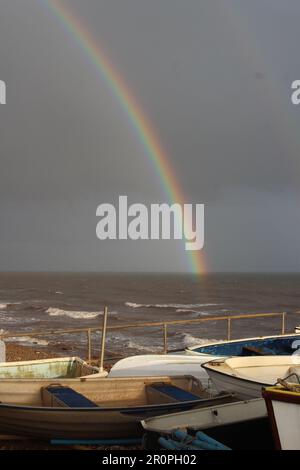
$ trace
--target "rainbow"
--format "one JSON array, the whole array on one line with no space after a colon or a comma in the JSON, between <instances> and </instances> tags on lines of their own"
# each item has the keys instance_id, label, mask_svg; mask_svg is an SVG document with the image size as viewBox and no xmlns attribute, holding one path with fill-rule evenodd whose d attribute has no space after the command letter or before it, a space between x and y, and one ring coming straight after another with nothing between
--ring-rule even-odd
<instances>
[{"instance_id":1,"label":"rainbow","mask_svg":"<svg viewBox=\"0 0 300 470\"><path fill-rule=\"evenodd\" d=\"M126 115L137 138L141 142L146 156L153 164L161 182L169 203L182 203L186 202L184 195L173 169L168 156L162 146L151 124L124 79L105 53L99 42L95 40L80 19L66 6L59 0L43 0L43 4L58 18L63 26L70 34L87 57L100 74L102 81L103 79ZM203 255L201 251L186 251L189 262L191 273L200 274L206 271L206 267Z\"/></svg>"}]
</instances>

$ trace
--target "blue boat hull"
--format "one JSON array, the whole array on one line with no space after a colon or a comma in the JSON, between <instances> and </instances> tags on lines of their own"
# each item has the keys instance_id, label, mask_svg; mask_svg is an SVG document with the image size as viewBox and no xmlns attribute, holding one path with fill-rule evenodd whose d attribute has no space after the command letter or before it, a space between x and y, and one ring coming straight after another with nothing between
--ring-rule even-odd
<instances>
[{"instance_id":1,"label":"blue boat hull","mask_svg":"<svg viewBox=\"0 0 300 470\"><path fill-rule=\"evenodd\" d=\"M202 346L194 347L187 349L188 354L195 354L219 356L223 357L228 356L240 356L263 355L292 355L300 347L300 335L279 335L267 337L254 338L214 343Z\"/></svg>"}]
</instances>

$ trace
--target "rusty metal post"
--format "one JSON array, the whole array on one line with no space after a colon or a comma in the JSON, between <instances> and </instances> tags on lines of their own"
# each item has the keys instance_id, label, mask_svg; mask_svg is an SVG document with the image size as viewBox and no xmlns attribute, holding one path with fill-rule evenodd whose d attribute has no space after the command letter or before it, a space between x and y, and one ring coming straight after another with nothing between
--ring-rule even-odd
<instances>
[{"instance_id":1,"label":"rusty metal post","mask_svg":"<svg viewBox=\"0 0 300 470\"><path fill-rule=\"evenodd\" d=\"M281 334L285 334L285 326L286 312L283 312L282 315L282 321L281 330Z\"/></svg>"},{"instance_id":2,"label":"rusty metal post","mask_svg":"<svg viewBox=\"0 0 300 470\"><path fill-rule=\"evenodd\" d=\"M104 369L103 367L104 365L105 347L106 333L107 325L107 321L108 309L106 305L104 308L103 316L102 335L101 347L100 356L100 363L99 365L101 373Z\"/></svg>"},{"instance_id":3,"label":"rusty metal post","mask_svg":"<svg viewBox=\"0 0 300 470\"><path fill-rule=\"evenodd\" d=\"M90 356L92 356L91 351L91 330L92 329L88 328L87 333L87 357L88 357L87 361L90 365L92 357Z\"/></svg>"},{"instance_id":4,"label":"rusty metal post","mask_svg":"<svg viewBox=\"0 0 300 470\"><path fill-rule=\"evenodd\" d=\"M167 325L165 322L163 325L163 333L164 349L164 354L167 354L168 352L167 334Z\"/></svg>"},{"instance_id":5,"label":"rusty metal post","mask_svg":"<svg viewBox=\"0 0 300 470\"><path fill-rule=\"evenodd\" d=\"M227 319L227 340L229 341L231 338L231 319L229 316Z\"/></svg>"}]
</instances>

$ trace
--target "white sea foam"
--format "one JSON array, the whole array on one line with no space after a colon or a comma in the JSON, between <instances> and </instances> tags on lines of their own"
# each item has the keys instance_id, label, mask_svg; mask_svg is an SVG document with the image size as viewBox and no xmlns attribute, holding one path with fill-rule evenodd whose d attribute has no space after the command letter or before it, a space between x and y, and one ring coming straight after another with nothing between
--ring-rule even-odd
<instances>
[{"instance_id":1,"label":"white sea foam","mask_svg":"<svg viewBox=\"0 0 300 470\"><path fill-rule=\"evenodd\" d=\"M75 319L92 319L98 317L100 314L100 312L82 311L69 311L57 308L51 307L49 307L46 311L46 313L50 316L55 316L59 317L64 316Z\"/></svg>"},{"instance_id":2,"label":"white sea foam","mask_svg":"<svg viewBox=\"0 0 300 470\"><path fill-rule=\"evenodd\" d=\"M20 305L22 303L20 302L9 302L5 303L0 303L0 310L11 309L16 306Z\"/></svg>"},{"instance_id":3,"label":"white sea foam","mask_svg":"<svg viewBox=\"0 0 300 470\"><path fill-rule=\"evenodd\" d=\"M192 309L176 309L176 313L190 313L194 314L191 316L196 317L207 316L212 314L213 312L204 311L200 311Z\"/></svg>"},{"instance_id":4,"label":"white sea foam","mask_svg":"<svg viewBox=\"0 0 300 470\"><path fill-rule=\"evenodd\" d=\"M22 337L11 337L6 339L6 341L11 342L16 342L22 344L26 344L28 343L33 345L46 346L50 343L49 342L45 340L32 337L24 336L20 336Z\"/></svg>"},{"instance_id":5,"label":"white sea foam","mask_svg":"<svg viewBox=\"0 0 300 470\"><path fill-rule=\"evenodd\" d=\"M204 345L213 342L217 342L219 341L215 339L199 338L193 336L193 335L186 333L184 333L183 336L183 343L186 347L198 345Z\"/></svg>"},{"instance_id":6,"label":"white sea foam","mask_svg":"<svg viewBox=\"0 0 300 470\"><path fill-rule=\"evenodd\" d=\"M132 349L138 351L142 351L146 352L147 351L151 351L151 353L160 353L162 352L162 348L161 346L157 346L149 345L148 347L143 344L137 342L137 341L130 339L127 341L126 347L129 349Z\"/></svg>"},{"instance_id":7,"label":"white sea foam","mask_svg":"<svg viewBox=\"0 0 300 470\"><path fill-rule=\"evenodd\" d=\"M163 304L140 304L132 302L125 302L125 305L132 308L160 308L181 309L194 309L202 307L218 306L222 304L211 303L207 303L187 304L179 304L175 303L175 304L171 303Z\"/></svg>"},{"instance_id":8,"label":"white sea foam","mask_svg":"<svg viewBox=\"0 0 300 470\"><path fill-rule=\"evenodd\" d=\"M46 311L46 313L50 316L54 316L61 317L63 316L75 319L92 319L96 318L100 315L103 315L103 311L93 312L95 311L80 311L66 310L53 307L49 307ZM117 315L118 313L119 312L113 311L108 311L109 315Z\"/></svg>"}]
</instances>

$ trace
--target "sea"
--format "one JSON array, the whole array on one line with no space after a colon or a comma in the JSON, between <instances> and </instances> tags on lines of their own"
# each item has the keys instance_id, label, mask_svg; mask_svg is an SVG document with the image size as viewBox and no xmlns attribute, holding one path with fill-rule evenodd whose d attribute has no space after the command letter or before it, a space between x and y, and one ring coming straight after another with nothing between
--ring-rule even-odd
<instances>
[{"instance_id":1,"label":"sea","mask_svg":"<svg viewBox=\"0 0 300 470\"><path fill-rule=\"evenodd\" d=\"M0 273L0 334L7 333L12 335L8 341L56 352L61 355L79 355L84 358L86 354L87 337L86 333L74 333L62 334L62 330L102 326L104 306L108 306L108 326L122 326L128 324L177 320L204 319L253 313L286 312L286 330L291 333L300 320L300 274L209 274L198 276L185 274L101 273L52 273ZM161 353L163 345L162 327L138 328L108 330L106 341L106 354L110 357L148 353ZM226 338L227 332L227 321L213 320L190 324L181 324L168 327L168 346L170 350L184 349L189 346ZM280 316L275 318L260 318L236 320L232 321L232 339L237 338L280 333L281 323ZM93 333L92 338L93 355L99 354L101 341L100 333ZM27 336L33 332L44 332L48 330L54 331L51 335ZM13 337L17 333L22 335Z\"/></svg>"}]
</instances>

